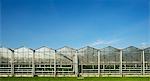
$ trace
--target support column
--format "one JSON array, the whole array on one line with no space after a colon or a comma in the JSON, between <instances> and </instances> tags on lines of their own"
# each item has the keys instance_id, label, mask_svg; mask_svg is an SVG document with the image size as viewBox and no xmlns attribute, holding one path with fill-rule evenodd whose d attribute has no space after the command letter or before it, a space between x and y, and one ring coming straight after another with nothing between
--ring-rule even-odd
<instances>
[{"instance_id":1,"label":"support column","mask_svg":"<svg viewBox=\"0 0 150 81\"><path fill-rule=\"evenodd\" d=\"M105 63L103 61L103 71L105 74Z\"/></svg>"},{"instance_id":2,"label":"support column","mask_svg":"<svg viewBox=\"0 0 150 81\"><path fill-rule=\"evenodd\" d=\"M143 76L145 73L145 56L144 58L145 54L144 56L144 50L142 51L142 55L143 59L142 57L143 63L142 61L143 65L142 63L143 67Z\"/></svg>"},{"instance_id":3,"label":"support column","mask_svg":"<svg viewBox=\"0 0 150 81\"><path fill-rule=\"evenodd\" d=\"M33 51L32 60L32 75L34 78L35 72L35 50Z\"/></svg>"},{"instance_id":4,"label":"support column","mask_svg":"<svg viewBox=\"0 0 150 81\"><path fill-rule=\"evenodd\" d=\"M98 51L98 74L100 77L100 51Z\"/></svg>"},{"instance_id":5,"label":"support column","mask_svg":"<svg viewBox=\"0 0 150 81\"><path fill-rule=\"evenodd\" d=\"M54 56L54 77L56 77L56 51L55 49Z\"/></svg>"},{"instance_id":6,"label":"support column","mask_svg":"<svg viewBox=\"0 0 150 81\"><path fill-rule=\"evenodd\" d=\"M79 74L78 71L78 51L76 50L74 61L74 65L75 75L77 78Z\"/></svg>"},{"instance_id":7,"label":"support column","mask_svg":"<svg viewBox=\"0 0 150 81\"><path fill-rule=\"evenodd\" d=\"M14 51L12 51L11 60L11 75L14 76Z\"/></svg>"},{"instance_id":8,"label":"support column","mask_svg":"<svg viewBox=\"0 0 150 81\"><path fill-rule=\"evenodd\" d=\"M83 62L81 65L81 74L83 77Z\"/></svg>"},{"instance_id":9,"label":"support column","mask_svg":"<svg viewBox=\"0 0 150 81\"><path fill-rule=\"evenodd\" d=\"M122 50L120 50L120 75L122 75Z\"/></svg>"},{"instance_id":10,"label":"support column","mask_svg":"<svg viewBox=\"0 0 150 81\"><path fill-rule=\"evenodd\" d=\"M114 63L114 70L116 70L116 65Z\"/></svg>"}]
</instances>

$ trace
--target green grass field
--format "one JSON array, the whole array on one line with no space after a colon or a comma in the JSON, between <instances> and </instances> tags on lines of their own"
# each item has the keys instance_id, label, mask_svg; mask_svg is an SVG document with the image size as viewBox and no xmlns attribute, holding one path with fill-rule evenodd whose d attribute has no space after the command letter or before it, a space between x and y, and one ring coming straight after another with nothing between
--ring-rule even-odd
<instances>
[{"instance_id":1,"label":"green grass field","mask_svg":"<svg viewBox=\"0 0 150 81\"><path fill-rule=\"evenodd\" d=\"M150 78L148 77L142 77L144 78L140 77L141 78L136 77L132 77L128 78L130 77L126 78L128 77L124 78L119 78L113 77L115 78L111 77L107 77L99 78L94 77L96 78L83 78L85 79L81 78L82 79L74 78L56 78L42 77L27 78L17 77L19 78L14 77L16 78L0 78L0 81L150 81Z\"/></svg>"}]
</instances>

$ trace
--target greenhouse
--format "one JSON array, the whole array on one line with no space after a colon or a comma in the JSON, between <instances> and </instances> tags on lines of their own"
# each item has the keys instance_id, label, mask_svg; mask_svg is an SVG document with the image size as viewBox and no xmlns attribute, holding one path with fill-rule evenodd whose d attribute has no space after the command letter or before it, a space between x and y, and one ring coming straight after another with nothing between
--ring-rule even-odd
<instances>
[{"instance_id":1,"label":"greenhouse","mask_svg":"<svg viewBox=\"0 0 150 81\"><path fill-rule=\"evenodd\" d=\"M33 65L34 61L33 60L33 55L34 51L32 49L24 47L19 47L21 48L14 49L12 60L13 61L12 66L12 68L14 68L12 71L12 73L19 75L28 74L26 75L32 74L34 68Z\"/></svg>"},{"instance_id":2,"label":"greenhouse","mask_svg":"<svg viewBox=\"0 0 150 81\"><path fill-rule=\"evenodd\" d=\"M57 52L55 56L56 62L56 74L58 75L62 75L60 74L65 75L70 74L70 75L74 74L75 70L75 58L76 50L72 48L65 46L56 50Z\"/></svg>"},{"instance_id":3,"label":"greenhouse","mask_svg":"<svg viewBox=\"0 0 150 81\"><path fill-rule=\"evenodd\" d=\"M8 74L13 74L12 70L13 72L13 66L12 68L13 63L12 65L13 61L12 58L13 60L12 56L13 58L13 50L12 50L8 48L2 48L4 47L0 48L0 74L5 74L10 75Z\"/></svg>"},{"instance_id":4,"label":"greenhouse","mask_svg":"<svg viewBox=\"0 0 150 81\"><path fill-rule=\"evenodd\" d=\"M87 46L88 47L84 47L78 50L78 54L79 66L79 73L83 74L84 73L98 73L98 49L97 49Z\"/></svg>"},{"instance_id":5,"label":"greenhouse","mask_svg":"<svg viewBox=\"0 0 150 81\"><path fill-rule=\"evenodd\" d=\"M51 75L49 74L53 75L54 73L54 62L55 50L52 49L44 46L42 47L41 47L35 50L34 57L34 65L35 69L32 71L34 71L33 76L34 74L39 75Z\"/></svg>"},{"instance_id":6,"label":"greenhouse","mask_svg":"<svg viewBox=\"0 0 150 81\"><path fill-rule=\"evenodd\" d=\"M60 76L93 76L114 75L122 75L120 76L127 75L150 75L150 47L142 49L132 46L122 49L120 49L110 46L104 48L98 49L100 48L95 48L88 46L78 49L73 48L66 46L63 47L58 49L49 48L49 47L44 46L36 49L33 49L25 47L21 47L14 49L12 48L0 47L0 75L15 76L19 75L20 76L28 75L31 76L51 76L55 77Z\"/></svg>"},{"instance_id":7,"label":"greenhouse","mask_svg":"<svg viewBox=\"0 0 150 81\"><path fill-rule=\"evenodd\" d=\"M144 51L144 58L143 63L144 61L143 65L144 69L143 70L145 74L150 74L150 47L145 49L144 49L143 53Z\"/></svg>"},{"instance_id":8,"label":"greenhouse","mask_svg":"<svg viewBox=\"0 0 150 81\"><path fill-rule=\"evenodd\" d=\"M103 74L119 74L120 72L120 68L119 70L120 66L120 62L121 64L120 59L120 50L116 48L109 46L100 50L100 73Z\"/></svg>"}]
</instances>

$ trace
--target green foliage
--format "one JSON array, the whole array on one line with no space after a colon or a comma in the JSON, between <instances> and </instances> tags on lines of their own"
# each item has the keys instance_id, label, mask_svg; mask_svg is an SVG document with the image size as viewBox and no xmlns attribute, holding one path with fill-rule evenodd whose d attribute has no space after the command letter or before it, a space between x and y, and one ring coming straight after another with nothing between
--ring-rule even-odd
<instances>
[{"instance_id":1,"label":"green foliage","mask_svg":"<svg viewBox=\"0 0 150 81\"><path fill-rule=\"evenodd\" d=\"M37 77L29 78L25 78L17 77L19 78L15 77L8 77L6 78L0 78L0 81L150 81L150 78L148 77L139 77L141 78L137 77L127 77L129 78L125 77L121 78L117 77L100 77L102 78L94 77L93 78L91 77L81 79L77 78L73 77L75 78L71 77L72 78L68 77L57 78L47 77Z\"/></svg>"}]
</instances>

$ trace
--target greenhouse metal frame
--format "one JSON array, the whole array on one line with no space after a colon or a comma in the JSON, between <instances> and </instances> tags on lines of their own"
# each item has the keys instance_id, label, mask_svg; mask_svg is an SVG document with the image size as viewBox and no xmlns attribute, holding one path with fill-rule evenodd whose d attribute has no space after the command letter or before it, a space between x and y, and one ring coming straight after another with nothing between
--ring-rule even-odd
<instances>
[{"instance_id":1,"label":"greenhouse metal frame","mask_svg":"<svg viewBox=\"0 0 150 81\"><path fill-rule=\"evenodd\" d=\"M120 76L127 75L150 75L150 47L142 49L132 46L122 49L120 49L110 46L100 49L94 48L89 46L78 49L70 48L72 47L65 46L56 50L45 46L44 46L34 50L30 48L25 47L15 48L17 49L12 49L4 47L0 47L0 74L1 76L5 75L10 76L15 76L19 75L22 76L26 75L35 76L51 76L55 77L60 76L77 76L75 77L82 76L93 76L114 75L122 75Z\"/></svg>"}]
</instances>

